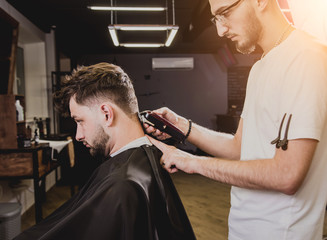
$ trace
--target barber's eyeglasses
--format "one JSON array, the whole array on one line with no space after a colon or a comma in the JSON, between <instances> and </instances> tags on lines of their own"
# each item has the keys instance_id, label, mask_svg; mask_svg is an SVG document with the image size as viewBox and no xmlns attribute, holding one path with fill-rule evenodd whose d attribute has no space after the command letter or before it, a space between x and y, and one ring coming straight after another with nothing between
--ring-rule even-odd
<instances>
[{"instance_id":1,"label":"barber's eyeglasses","mask_svg":"<svg viewBox=\"0 0 327 240\"><path fill-rule=\"evenodd\" d=\"M215 26L217 23L224 24L227 22L228 14L230 14L232 10L234 10L239 4L242 0L239 0L235 2L234 3L227 7L219 13L217 13L212 19L211 17L211 21Z\"/></svg>"}]
</instances>

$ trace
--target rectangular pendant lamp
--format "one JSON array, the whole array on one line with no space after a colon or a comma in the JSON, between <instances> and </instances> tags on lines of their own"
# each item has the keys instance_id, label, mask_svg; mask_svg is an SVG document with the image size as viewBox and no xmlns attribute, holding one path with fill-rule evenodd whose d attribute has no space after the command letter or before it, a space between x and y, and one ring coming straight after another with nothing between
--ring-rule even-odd
<instances>
[{"instance_id":1,"label":"rectangular pendant lamp","mask_svg":"<svg viewBox=\"0 0 327 240\"><path fill-rule=\"evenodd\" d=\"M163 7L122 7L104 6L88 6L86 7L92 10L107 11L164 11L167 9Z\"/></svg>"},{"instance_id":2,"label":"rectangular pendant lamp","mask_svg":"<svg viewBox=\"0 0 327 240\"><path fill-rule=\"evenodd\" d=\"M163 46L169 47L176 35L179 27L175 25L175 7L174 0L172 0L173 16L173 25L137 25L133 24L129 25L123 25L113 24L113 19L108 28L110 35L115 46L130 47L165 47ZM120 43L117 34L118 29L120 31L167 31L168 35L166 41L163 43ZM129 7L107 6L88 6L88 8L92 10L107 11L167 11L167 7Z\"/></svg>"},{"instance_id":3,"label":"rectangular pendant lamp","mask_svg":"<svg viewBox=\"0 0 327 240\"><path fill-rule=\"evenodd\" d=\"M119 45L123 47L134 48L156 48L161 47L165 44L155 43L126 43L125 44L121 44Z\"/></svg>"},{"instance_id":4,"label":"rectangular pendant lamp","mask_svg":"<svg viewBox=\"0 0 327 240\"><path fill-rule=\"evenodd\" d=\"M110 35L115 46L132 47L162 47L164 46L169 47L171 44L178 31L179 27L175 25L125 25L120 25L114 24L116 25L109 25L108 28ZM169 33L165 43L127 43L119 43L118 37L117 34L117 30L124 31L169 31Z\"/></svg>"}]
</instances>

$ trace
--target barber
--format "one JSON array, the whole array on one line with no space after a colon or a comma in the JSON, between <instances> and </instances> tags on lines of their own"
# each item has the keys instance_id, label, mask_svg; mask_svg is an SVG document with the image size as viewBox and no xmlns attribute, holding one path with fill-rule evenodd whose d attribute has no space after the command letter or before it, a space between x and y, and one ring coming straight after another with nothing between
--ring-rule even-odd
<instances>
[{"instance_id":1,"label":"barber","mask_svg":"<svg viewBox=\"0 0 327 240\"><path fill-rule=\"evenodd\" d=\"M231 135L210 130L200 126L166 108L161 108L154 111L174 124L187 135L187 141L214 157L195 156L156 140L150 139L163 153L161 164L168 172L173 173L179 170L189 173L197 173L215 180L232 185L231 194L231 207L229 217L229 239L234 240L246 239L253 240L272 239L321 240L323 232L323 225L327 196L327 126L327 48L306 33L294 28L283 15L276 0L209 0L214 23L220 37L225 36L234 42L238 51L245 54L250 54L258 44L263 50L262 58L253 65L249 76L246 97L244 106L236 133ZM145 124L146 130L161 141L170 136Z\"/></svg>"}]
</instances>

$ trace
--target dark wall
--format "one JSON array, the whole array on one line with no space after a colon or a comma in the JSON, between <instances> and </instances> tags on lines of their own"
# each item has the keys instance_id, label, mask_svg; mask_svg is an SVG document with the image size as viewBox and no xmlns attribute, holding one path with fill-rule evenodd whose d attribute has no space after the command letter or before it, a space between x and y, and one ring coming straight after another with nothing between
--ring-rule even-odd
<instances>
[{"instance_id":1,"label":"dark wall","mask_svg":"<svg viewBox=\"0 0 327 240\"><path fill-rule=\"evenodd\" d=\"M13 89L12 89L14 77L15 56L17 44L18 30L18 22L8 15L5 11L0 8L0 28L1 32L0 39L0 94L13 94Z\"/></svg>"}]
</instances>

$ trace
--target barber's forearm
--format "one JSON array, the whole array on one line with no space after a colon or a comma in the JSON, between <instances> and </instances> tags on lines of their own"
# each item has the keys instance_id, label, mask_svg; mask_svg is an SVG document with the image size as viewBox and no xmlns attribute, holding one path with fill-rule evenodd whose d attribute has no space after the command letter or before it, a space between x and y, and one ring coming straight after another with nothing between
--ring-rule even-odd
<instances>
[{"instance_id":1,"label":"barber's forearm","mask_svg":"<svg viewBox=\"0 0 327 240\"><path fill-rule=\"evenodd\" d=\"M200 156L196 156L156 141L157 147L162 150L164 154L161 160L164 164L164 168L170 173L177 172L176 168L185 172L191 174L196 173L220 182L243 188L263 190L272 190L281 192L287 194L294 194L300 186L307 172L309 163L308 156L303 159L299 159L296 155L295 159L291 159L287 156L270 159L265 159L245 161L237 161L218 158ZM298 165L294 165L294 162L298 162ZM302 164L303 160L307 164ZM177 167L172 169L172 166Z\"/></svg>"},{"instance_id":2,"label":"barber's forearm","mask_svg":"<svg viewBox=\"0 0 327 240\"><path fill-rule=\"evenodd\" d=\"M221 133L205 128L193 122L192 125L191 131L187 139L191 143L203 151L213 156L225 158L230 159L240 159L240 144L237 138L231 134ZM179 118L178 124L180 129L185 133L187 133L189 127L189 123L187 119L183 118Z\"/></svg>"},{"instance_id":3,"label":"barber's forearm","mask_svg":"<svg viewBox=\"0 0 327 240\"><path fill-rule=\"evenodd\" d=\"M317 141L312 139L299 139L289 141L287 151L278 148L274 157L270 159L263 159L244 161L233 161L217 158L199 157L191 158L192 163L191 165L195 172L221 182L244 188L273 190L281 192L285 194L293 194L297 192L304 180L308 171L317 145Z\"/></svg>"},{"instance_id":4,"label":"barber's forearm","mask_svg":"<svg viewBox=\"0 0 327 240\"><path fill-rule=\"evenodd\" d=\"M234 161L216 158L199 157L194 165L197 173L210 178L217 181L239 187L243 188L263 190L273 190L287 193L283 187L286 181L285 179L285 175L279 174L276 170L276 166L273 159L267 159L248 161ZM267 166L270 165L271 167Z\"/></svg>"}]
</instances>

